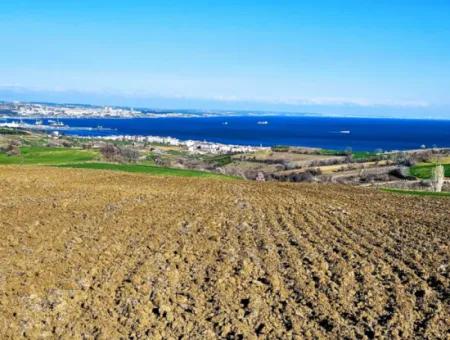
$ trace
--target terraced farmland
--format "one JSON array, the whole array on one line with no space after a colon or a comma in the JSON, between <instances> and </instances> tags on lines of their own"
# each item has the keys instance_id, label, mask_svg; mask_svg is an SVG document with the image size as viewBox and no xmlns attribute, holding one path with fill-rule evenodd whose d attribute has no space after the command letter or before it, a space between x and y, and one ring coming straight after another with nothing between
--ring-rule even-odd
<instances>
[{"instance_id":1,"label":"terraced farmland","mask_svg":"<svg viewBox=\"0 0 450 340\"><path fill-rule=\"evenodd\" d=\"M404 196L345 186L268 183L173 177L154 177L146 175L96 170L7 166L0 168L0 338L40 337L87 338L201 338L334 338L415 337L446 338L449 334L449 264L450 198Z\"/></svg>"}]
</instances>

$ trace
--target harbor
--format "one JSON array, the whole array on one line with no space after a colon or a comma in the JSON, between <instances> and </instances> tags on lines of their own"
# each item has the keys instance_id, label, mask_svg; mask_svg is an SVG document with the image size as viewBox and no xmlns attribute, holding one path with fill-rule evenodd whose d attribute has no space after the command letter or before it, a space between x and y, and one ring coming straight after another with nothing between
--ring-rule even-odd
<instances>
[{"instance_id":1,"label":"harbor","mask_svg":"<svg viewBox=\"0 0 450 340\"><path fill-rule=\"evenodd\" d=\"M22 119L4 119L3 118L4 122L0 123L0 127L9 128L15 128L20 129L40 131L52 132L56 131L59 132L63 132L90 131L115 131L115 129L105 128L101 126L93 127L84 126L76 127L70 126L62 122L58 119L55 120L49 119L44 124L44 120L36 120L33 122L29 121L25 121Z\"/></svg>"}]
</instances>

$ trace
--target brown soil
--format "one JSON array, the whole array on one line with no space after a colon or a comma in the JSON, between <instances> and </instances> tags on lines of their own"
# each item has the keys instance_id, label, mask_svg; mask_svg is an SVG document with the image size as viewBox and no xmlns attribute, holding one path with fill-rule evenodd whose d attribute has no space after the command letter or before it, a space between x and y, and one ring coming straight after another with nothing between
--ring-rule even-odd
<instances>
[{"instance_id":1,"label":"brown soil","mask_svg":"<svg viewBox=\"0 0 450 340\"><path fill-rule=\"evenodd\" d=\"M343 186L305 185L156 177L124 173L48 168L0 167L0 338L40 337L85 338L186 338L302 338L321 337L334 338L413 337L446 338L449 334L449 221L450 199L402 196Z\"/></svg>"}]
</instances>

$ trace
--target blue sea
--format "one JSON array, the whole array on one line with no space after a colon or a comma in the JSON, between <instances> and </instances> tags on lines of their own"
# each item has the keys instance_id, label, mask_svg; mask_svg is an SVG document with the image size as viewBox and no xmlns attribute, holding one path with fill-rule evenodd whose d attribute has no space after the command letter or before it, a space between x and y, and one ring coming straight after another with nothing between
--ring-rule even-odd
<instances>
[{"instance_id":1,"label":"blue sea","mask_svg":"<svg viewBox=\"0 0 450 340\"><path fill-rule=\"evenodd\" d=\"M430 147L450 147L450 120L426 120L355 118L320 117L300 116L221 116L219 117L184 118L144 118L122 119L60 119L60 121L72 127L92 127L103 126L109 130L85 130L81 129L63 132L66 134L103 136L108 135L142 135L169 136L185 140L189 139L233 144L266 146L283 145L318 147L330 149L343 149L351 147L355 151L372 151L377 149L388 150L402 150L419 148L423 145Z\"/></svg>"}]
</instances>

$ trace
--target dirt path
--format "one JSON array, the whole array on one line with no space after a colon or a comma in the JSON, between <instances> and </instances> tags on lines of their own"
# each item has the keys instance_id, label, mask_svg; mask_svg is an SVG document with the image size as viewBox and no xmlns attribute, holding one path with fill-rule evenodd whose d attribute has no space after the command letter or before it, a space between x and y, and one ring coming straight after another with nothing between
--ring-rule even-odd
<instances>
[{"instance_id":1,"label":"dirt path","mask_svg":"<svg viewBox=\"0 0 450 340\"><path fill-rule=\"evenodd\" d=\"M372 338L376 337L403 338L423 337L444 339L449 336L449 271L450 199L444 198L402 196L343 186L307 185L153 177L142 175L83 170L17 167L0 167L0 338L36 337L159 338L280 338Z\"/></svg>"}]
</instances>

